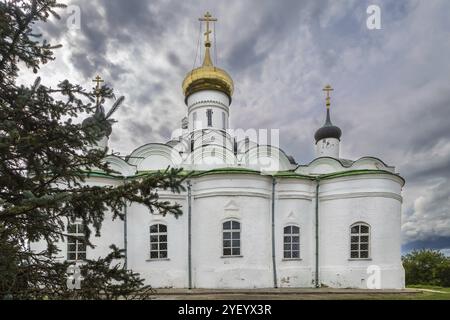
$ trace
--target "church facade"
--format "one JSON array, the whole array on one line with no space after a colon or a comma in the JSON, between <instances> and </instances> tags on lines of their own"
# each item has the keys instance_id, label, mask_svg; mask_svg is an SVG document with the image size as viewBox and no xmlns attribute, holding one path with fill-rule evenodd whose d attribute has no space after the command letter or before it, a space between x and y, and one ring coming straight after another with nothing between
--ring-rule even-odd
<instances>
[{"instance_id":1,"label":"church facade","mask_svg":"<svg viewBox=\"0 0 450 320\"><path fill-rule=\"evenodd\" d=\"M299 164L276 145L263 144L251 132L237 133L229 128L229 122L234 84L228 73L213 64L210 54L209 23L215 20L207 13L202 20L207 22L203 64L188 73L182 84L187 112L177 135L165 143L150 143L137 148L125 159L111 155L106 158L112 169L121 173L116 175L94 172L90 174L87 183L98 185L119 185L140 174L173 166L194 172L186 182L186 192L175 194L162 191L159 198L181 203L183 214L179 217L152 214L143 205L131 204L126 208L126 221L105 219L100 238L93 238L94 250L72 242L60 243L61 258L76 261L105 255L112 243L126 249L126 267L141 274L152 287L193 288L239 288L312 287L327 286L337 288L404 288L404 272L401 261L401 214L403 178L398 175L393 167L374 157L365 157L355 160L341 159L339 148L342 131L330 121L330 86L326 86L326 122L315 134L316 158L307 164ZM72 225L68 232L82 234L82 225Z\"/></svg>"}]
</instances>

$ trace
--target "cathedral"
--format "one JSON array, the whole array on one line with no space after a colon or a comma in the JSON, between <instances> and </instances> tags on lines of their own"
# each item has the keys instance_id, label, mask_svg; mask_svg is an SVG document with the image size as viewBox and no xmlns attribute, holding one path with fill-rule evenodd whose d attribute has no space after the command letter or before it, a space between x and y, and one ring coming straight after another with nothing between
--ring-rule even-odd
<instances>
[{"instance_id":1,"label":"cathedral","mask_svg":"<svg viewBox=\"0 0 450 320\"><path fill-rule=\"evenodd\" d=\"M326 93L324 123L315 133L311 132L311 147L315 147L315 158L307 164L299 164L277 145L278 133L267 133L263 140L260 130L234 130L229 127L229 115L233 112L232 101L234 84L230 74L215 65L211 56L211 25L215 20L208 12L201 19L206 29L201 65L187 73L182 83L186 115L175 135L165 143L149 143L139 147L125 158L111 155L105 159L118 174L113 175L102 172L91 172L85 182L94 185L119 185L144 173L174 167L193 173L186 182L186 191L180 194L160 191L160 198L181 204L183 213L180 217L152 214L142 205L131 203L126 207L124 221L105 218L100 237L92 238L95 248L88 248L75 240L60 243L61 259L77 261L106 255L112 243L126 250L126 267L139 273L146 282L156 288L243 288L312 287L404 289L404 272L401 261L401 215L403 178L395 172L395 168L376 158L367 156L354 160L340 158L341 129L332 123L330 111L332 87L328 85L323 89ZM82 224L72 224L67 228L68 234L83 235ZM99 144L100 148L107 146L109 134ZM367 126L367 134L376 129Z\"/></svg>"}]
</instances>

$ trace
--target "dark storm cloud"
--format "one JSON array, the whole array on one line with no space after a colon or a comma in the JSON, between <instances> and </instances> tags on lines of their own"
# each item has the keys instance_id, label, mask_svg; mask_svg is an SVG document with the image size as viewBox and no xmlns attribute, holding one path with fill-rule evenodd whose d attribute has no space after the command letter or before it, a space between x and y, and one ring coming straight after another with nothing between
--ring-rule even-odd
<instances>
[{"instance_id":1,"label":"dark storm cloud","mask_svg":"<svg viewBox=\"0 0 450 320\"><path fill-rule=\"evenodd\" d=\"M226 65L236 72L241 72L254 65L260 65L276 45L290 34L294 27L305 15L303 9L313 2L290 0L288 1L283 1L283 5L272 1L261 1L258 6L253 12L258 12L261 17L252 23L247 22L239 25L243 30L246 35L239 41L232 44L230 52L226 58ZM270 39L270 45L266 47L259 53L256 47L260 39ZM248 12L247 10L242 11L243 21L247 20L246 16ZM317 6L324 1L318 1L314 4ZM238 22L240 17L237 17Z\"/></svg>"},{"instance_id":2,"label":"dark storm cloud","mask_svg":"<svg viewBox=\"0 0 450 320\"><path fill-rule=\"evenodd\" d=\"M439 177L441 178L450 179L450 158L445 158L443 159L439 159L438 163L432 163L428 162L415 164L415 166L410 167L411 170L405 170L405 174L402 175L408 180L408 183L420 183L426 181L431 178Z\"/></svg>"},{"instance_id":3,"label":"dark storm cloud","mask_svg":"<svg viewBox=\"0 0 450 320\"><path fill-rule=\"evenodd\" d=\"M144 137L149 136L149 135L152 131L152 124L146 123L142 123L137 120L132 119L128 121L126 126L128 131L132 136L139 137Z\"/></svg>"},{"instance_id":4,"label":"dark storm cloud","mask_svg":"<svg viewBox=\"0 0 450 320\"><path fill-rule=\"evenodd\" d=\"M166 123L162 125L157 129L159 135L167 140L168 140L171 138L171 134L173 131L173 124Z\"/></svg>"},{"instance_id":5,"label":"dark storm cloud","mask_svg":"<svg viewBox=\"0 0 450 320\"><path fill-rule=\"evenodd\" d=\"M402 248L402 253L406 253L415 249L425 249L429 248L442 249L446 249L450 248L450 237L433 237L426 240L419 240L411 242L406 245L405 244Z\"/></svg>"},{"instance_id":6,"label":"dark storm cloud","mask_svg":"<svg viewBox=\"0 0 450 320\"><path fill-rule=\"evenodd\" d=\"M172 65L177 67L181 67L181 63L179 58L176 53L172 52L170 52L167 54L167 58Z\"/></svg>"},{"instance_id":7,"label":"dark storm cloud","mask_svg":"<svg viewBox=\"0 0 450 320\"><path fill-rule=\"evenodd\" d=\"M153 43L157 46L167 28L167 21L171 21L172 26L178 21L172 17L177 13L168 6L160 9L151 2L138 0L116 1L87 1L75 0L67 3L80 8L80 14L81 29L68 37L69 43L67 50L71 52L71 63L86 77L90 76L94 70L111 75L120 74L129 70L114 63L108 62L110 54L114 54L118 50L131 44L134 49L132 59L139 59L138 54L146 54L139 51L140 43ZM41 27L48 38L58 40L67 35L68 31L66 24L70 14L64 9L61 13L61 20L54 21Z\"/></svg>"}]
</instances>

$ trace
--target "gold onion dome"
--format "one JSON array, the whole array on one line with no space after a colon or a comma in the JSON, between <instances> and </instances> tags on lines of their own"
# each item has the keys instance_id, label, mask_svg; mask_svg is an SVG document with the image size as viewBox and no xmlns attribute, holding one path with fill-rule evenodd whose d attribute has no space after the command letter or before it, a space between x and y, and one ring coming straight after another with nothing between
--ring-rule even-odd
<instances>
[{"instance_id":1,"label":"gold onion dome","mask_svg":"<svg viewBox=\"0 0 450 320\"><path fill-rule=\"evenodd\" d=\"M229 74L224 70L213 65L211 58L210 51L211 43L209 39L209 35L211 32L209 29L209 21L216 21L216 19L212 19L210 14L206 13L204 17L199 20L202 21L206 21L206 30L205 34L206 38L205 43L205 51L204 60L202 66L194 69L187 74L182 84L183 92L186 98L192 94L204 90L216 90L225 93L229 98L231 100L234 88L233 81Z\"/></svg>"}]
</instances>

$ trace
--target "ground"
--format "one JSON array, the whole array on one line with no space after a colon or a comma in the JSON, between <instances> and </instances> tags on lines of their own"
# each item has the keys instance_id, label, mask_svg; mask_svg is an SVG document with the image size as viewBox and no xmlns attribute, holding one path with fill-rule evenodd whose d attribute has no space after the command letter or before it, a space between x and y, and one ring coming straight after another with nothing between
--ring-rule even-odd
<instances>
[{"instance_id":1,"label":"ground","mask_svg":"<svg viewBox=\"0 0 450 320\"><path fill-rule=\"evenodd\" d=\"M328 288L312 289L266 289L244 290L220 290L198 289L189 290L179 289L159 289L152 299L163 300L450 300L450 288L435 287L429 286L415 286L404 290L370 290L348 289L332 289Z\"/></svg>"}]
</instances>

